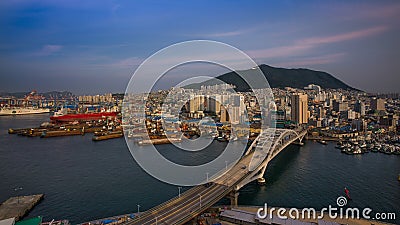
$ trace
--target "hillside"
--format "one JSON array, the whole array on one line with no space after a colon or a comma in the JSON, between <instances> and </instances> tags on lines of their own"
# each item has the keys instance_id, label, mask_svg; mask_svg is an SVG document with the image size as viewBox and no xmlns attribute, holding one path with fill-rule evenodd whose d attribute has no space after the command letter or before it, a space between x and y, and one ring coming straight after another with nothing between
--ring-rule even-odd
<instances>
[{"instance_id":1,"label":"hillside","mask_svg":"<svg viewBox=\"0 0 400 225\"><path fill-rule=\"evenodd\" d=\"M269 66L264 64L259 66L267 79L271 88L282 88L287 87L302 88L310 84L315 84L320 86L323 88L342 89L346 89L357 90L354 88L349 86L328 73L320 71L316 71L308 69L298 68L300 69L294 69L278 68ZM235 85L237 91L248 91L249 87L239 75L234 72L231 72L215 77L227 83ZM216 83L213 80L200 83L188 85L187 88L198 88L202 85L211 85ZM249 70L242 71L250 77L254 70L249 69ZM261 86L254 88L262 88Z\"/></svg>"}]
</instances>

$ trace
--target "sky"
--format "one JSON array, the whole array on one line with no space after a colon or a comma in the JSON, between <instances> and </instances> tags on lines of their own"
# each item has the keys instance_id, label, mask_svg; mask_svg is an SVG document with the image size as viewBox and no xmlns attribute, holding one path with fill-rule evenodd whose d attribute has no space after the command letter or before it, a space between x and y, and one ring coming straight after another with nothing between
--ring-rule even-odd
<instances>
[{"instance_id":1,"label":"sky","mask_svg":"<svg viewBox=\"0 0 400 225\"><path fill-rule=\"evenodd\" d=\"M13 92L35 90L42 92L57 90L69 90L76 94L97 94L113 92L124 92L133 73L144 60L161 49L176 43L193 40L213 40L231 45L243 51L258 63L287 68L305 68L326 71L351 86L369 92L400 92L399 60L400 56L400 1L291 1L287 0L277 1L113 1L41 0L11 0L0 2L0 92ZM173 84L194 74L199 75L215 76L225 71L214 67L194 66L192 70L178 70L170 73L169 82Z\"/></svg>"}]
</instances>

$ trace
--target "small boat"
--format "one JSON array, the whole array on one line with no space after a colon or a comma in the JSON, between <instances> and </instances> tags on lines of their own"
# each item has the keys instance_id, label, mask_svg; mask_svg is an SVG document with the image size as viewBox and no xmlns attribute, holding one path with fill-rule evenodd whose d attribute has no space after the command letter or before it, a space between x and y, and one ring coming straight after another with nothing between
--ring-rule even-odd
<instances>
[{"instance_id":1,"label":"small boat","mask_svg":"<svg viewBox=\"0 0 400 225\"><path fill-rule=\"evenodd\" d=\"M375 152L379 152L381 149L381 144L377 143L378 144L375 144L373 151Z\"/></svg>"},{"instance_id":2,"label":"small boat","mask_svg":"<svg viewBox=\"0 0 400 225\"><path fill-rule=\"evenodd\" d=\"M362 154L363 153L359 147L357 146L356 145L353 151L353 154Z\"/></svg>"},{"instance_id":3,"label":"small boat","mask_svg":"<svg viewBox=\"0 0 400 225\"><path fill-rule=\"evenodd\" d=\"M324 140L318 140L319 143L325 145L327 145L327 142Z\"/></svg>"},{"instance_id":4,"label":"small boat","mask_svg":"<svg viewBox=\"0 0 400 225\"><path fill-rule=\"evenodd\" d=\"M351 200L350 194L348 189L345 187L344 191L346 195L347 199Z\"/></svg>"},{"instance_id":5,"label":"small boat","mask_svg":"<svg viewBox=\"0 0 400 225\"><path fill-rule=\"evenodd\" d=\"M217 140L221 142L225 142L228 140L224 137L219 136L217 139Z\"/></svg>"},{"instance_id":6,"label":"small boat","mask_svg":"<svg viewBox=\"0 0 400 225\"><path fill-rule=\"evenodd\" d=\"M352 149L350 148L345 148L345 153L350 155L354 154Z\"/></svg>"}]
</instances>

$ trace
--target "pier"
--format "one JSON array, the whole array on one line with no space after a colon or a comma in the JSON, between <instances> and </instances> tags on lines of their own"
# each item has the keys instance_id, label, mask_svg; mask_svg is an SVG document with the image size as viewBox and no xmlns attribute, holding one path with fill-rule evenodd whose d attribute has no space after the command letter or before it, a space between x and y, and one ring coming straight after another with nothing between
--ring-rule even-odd
<instances>
[{"instance_id":1,"label":"pier","mask_svg":"<svg viewBox=\"0 0 400 225\"><path fill-rule=\"evenodd\" d=\"M142 140L137 143L140 145L157 145L162 144L177 143L181 142L181 139L179 138L164 138L160 139L154 139L146 140Z\"/></svg>"},{"instance_id":2,"label":"pier","mask_svg":"<svg viewBox=\"0 0 400 225\"><path fill-rule=\"evenodd\" d=\"M117 131L113 132L107 132L101 133L97 135L95 133L95 136L91 139L94 141L99 141L111 139L120 138L124 136L123 132L121 131Z\"/></svg>"},{"instance_id":3,"label":"pier","mask_svg":"<svg viewBox=\"0 0 400 225\"><path fill-rule=\"evenodd\" d=\"M7 200L0 205L0 220L6 219L9 218L14 218L18 220L28 213L31 209L41 201L44 195L42 194L36 194L38 195L20 196L12 197Z\"/></svg>"}]
</instances>

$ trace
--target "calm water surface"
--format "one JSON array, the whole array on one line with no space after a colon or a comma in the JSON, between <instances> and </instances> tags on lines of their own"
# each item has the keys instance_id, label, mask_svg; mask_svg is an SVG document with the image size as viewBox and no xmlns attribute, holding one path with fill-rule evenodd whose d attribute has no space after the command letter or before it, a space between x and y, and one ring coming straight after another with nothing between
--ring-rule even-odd
<instances>
[{"instance_id":1,"label":"calm water surface","mask_svg":"<svg viewBox=\"0 0 400 225\"><path fill-rule=\"evenodd\" d=\"M42 215L47 222L53 219L68 219L73 223L77 223L110 216L133 212L137 211L137 204L141 205L141 210L146 210L177 195L178 191L176 186L163 183L146 174L133 159L123 139L117 139L100 142L91 142L92 135L41 139L7 134L8 128L30 127L37 126L42 122L48 120L48 114L16 117L0 117L0 202L14 195L45 193L45 199L32 210L28 217ZM331 205L335 206L337 197L343 194L344 187L348 188L353 199L348 205L352 207L370 207L376 212L396 212L400 218L400 183L397 179L400 169L400 156L375 153L353 156L343 154L331 143L326 146L308 141L304 147L290 146L273 160L269 166L265 175L268 184L262 186L252 183L246 186L240 191L239 204L246 205L262 205L267 202L269 206L296 207L314 207L318 209ZM177 159L177 161L202 162L217 156L219 152L213 154L198 153L188 158ZM171 145L163 145L158 148L166 155L181 157ZM214 142L212 148L223 148L224 143ZM220 204L226 204L228 200L221 200ZM22 187L23 190L13 191L17 187ZM391 223L400 223L399 219Z\"/></svg>"}]
</instances>

